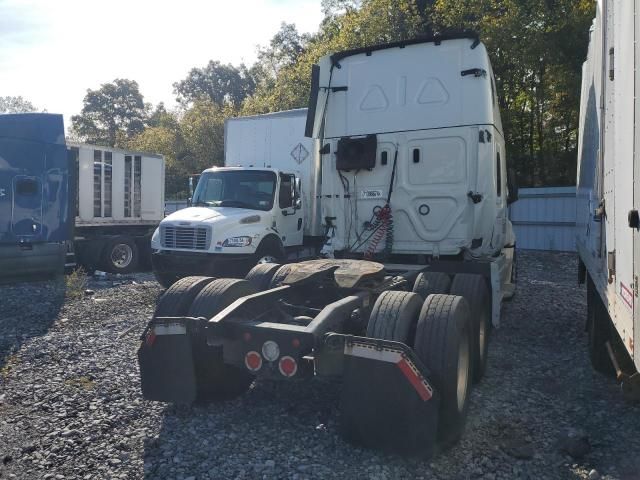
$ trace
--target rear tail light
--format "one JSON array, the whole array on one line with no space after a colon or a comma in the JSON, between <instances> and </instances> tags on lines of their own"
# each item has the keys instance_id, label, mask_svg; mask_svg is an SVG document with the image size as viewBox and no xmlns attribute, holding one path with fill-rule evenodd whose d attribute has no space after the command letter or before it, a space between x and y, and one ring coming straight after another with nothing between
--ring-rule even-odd
<instances>
[{"instance_id":1,"label":"rear tail light","mask_svg":"<svg viewBox=\"0 0 640 480\"><path fill-rule=\"evenodd\" d=\"M294 358L289 356L285 356L280 359L279 364L279 370L282 375L286 377L291 377L295 375L297 371L297 363Z\"/></svg>"},{"instance_id":2,"label":"rear tail light","mask_svg":"<svg viewBox=\"0 0 640 480\"><path fill-rule=\"evenodd\" d=\"M258 352L254 351L249 351L245 356L245 365L249 371L255 372L259 370L262 366L262 357Z\"/></svg>"}]
</instances>

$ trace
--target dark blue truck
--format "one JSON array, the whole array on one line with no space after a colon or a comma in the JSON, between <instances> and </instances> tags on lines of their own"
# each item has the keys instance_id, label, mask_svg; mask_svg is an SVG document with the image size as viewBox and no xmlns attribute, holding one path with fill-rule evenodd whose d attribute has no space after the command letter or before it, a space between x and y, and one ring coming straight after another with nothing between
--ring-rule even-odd
<instances>
[{"instance_id":1,"label":"dark blue truck","mask_svg":"<svg viewBox=\"0 0 640 480\"><path fill-rule=\"evenodd\" d=\"M63 274L68 241L72 239L75 209L75 195L69 195L74 189L73 180L70 176L69 162L64 133L63 116L55 114L34 113L0 115L0 280L10 277L34 275L41 276Z\"/></svg>"}]
</instances>

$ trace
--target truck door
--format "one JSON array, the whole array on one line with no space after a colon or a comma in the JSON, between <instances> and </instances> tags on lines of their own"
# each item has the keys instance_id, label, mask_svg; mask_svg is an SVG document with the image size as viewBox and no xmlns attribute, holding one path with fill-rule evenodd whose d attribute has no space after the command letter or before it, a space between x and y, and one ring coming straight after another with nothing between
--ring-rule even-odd
<instances>
[{"instance_id":1,"label":"truck door","mask_svg":"<svg viewBox=\"0 0 640 480\"><path fill-rule=\"evenodd\" d=\"M29 240L39 239L42 235L42 184L40 179L34 176L20 175L13 178L13 187L12 230L15 236L22 238L28 237Z\"/></svg>"},{"instance_id":2,"label":"truck door","mask_svg":"<svg viewBox=\"0 0 640 480\"><path fill-rule=\"evenodd\" d=\"M40 240L42 233L43 205L43 196L42 175L45 170L45 156L42 143L5 137L0 139L0 204L0 238L19 237L32 241Z\"/></svg>"},{"instance_id":3,"label":"truck door","mask_svg":"<svg viewBox=\"0 0 640 480\"><path fill-rule=\"evenodd\" d=\"M286 247L303 245L303 209L296 205L299 196L296 192L296 176L292 174L288 174L280 173L280 184L277 198L278 202L277 221L276 220L277 229L283 244Z\"/></svg>"}]
</instances>

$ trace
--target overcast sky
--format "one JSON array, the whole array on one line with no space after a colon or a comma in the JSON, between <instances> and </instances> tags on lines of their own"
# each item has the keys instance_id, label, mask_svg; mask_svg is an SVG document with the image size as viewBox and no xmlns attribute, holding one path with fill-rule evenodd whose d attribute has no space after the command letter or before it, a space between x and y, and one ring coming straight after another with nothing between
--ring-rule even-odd
<instances>
[{"instance_id":1,"label":"overcast sky","mask_svg":"<svg viewBox=\"0 0 640 480\"><path fill-rule=\"evenodd\" d=\"M95 88L118 77L136 80L146 101L156 104L162 100L168 105L174 105L172 83L184 78L192 67L203 66L211 59L234 64L255 62L257 46L266 44L279 28L281 22L295 23L300 32L316 31L322 16L319 0L0 0L0 95L22 96L51 113L64 113L67 125L71 115L79 113L87 88Z\"/></svg>"}]
</instances>

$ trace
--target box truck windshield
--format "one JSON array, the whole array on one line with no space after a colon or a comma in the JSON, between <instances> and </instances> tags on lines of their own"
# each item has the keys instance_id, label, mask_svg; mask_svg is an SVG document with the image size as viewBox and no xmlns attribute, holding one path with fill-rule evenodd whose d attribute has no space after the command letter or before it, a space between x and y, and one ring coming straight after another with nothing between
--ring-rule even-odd
<instances>
[{"instance_id":1,"label":"box truck windshield","mask_svg":"<svg viewBox=\"0 0 640 480\"><path fill-rule=\"evenodd\" d=\"M254 171L238 170L236 171L211 171L203 173L198 183L193 200L194 206L232 207L268 211L273 207L276 184L276 173L268 171Z\"/></svg>"}]
</instances>

